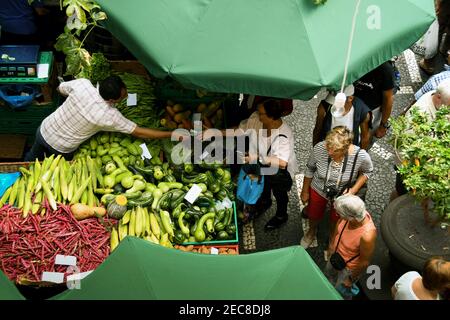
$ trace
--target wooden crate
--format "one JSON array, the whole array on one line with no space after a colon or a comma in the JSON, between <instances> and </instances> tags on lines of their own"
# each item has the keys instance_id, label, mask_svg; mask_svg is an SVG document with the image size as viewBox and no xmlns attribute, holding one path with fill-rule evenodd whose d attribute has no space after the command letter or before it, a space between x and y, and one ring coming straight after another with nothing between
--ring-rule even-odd
<instances>
[{"instance_id":1,"label":"wooden crate","mask_svg":"<svg viewBox=\"0 0 450 320\"><path fill-rule=\"evenodd\" d=\"M25 146L26 142L26 136L22 135L0 134L0 159L13 160L11 161L22 159Z\"/></svg>"},{"instance_id":2,"label":"wooden crate","mask_svg":"<svg viewBox=\"0 0 450 320\"><path fill-rule=\"evenodd\" d=\"M0 162L0 173L6 173L15 172L19 171L19 168L22 167L27 167L32 163L30 162Z\"/></svg>"}]
</instances>

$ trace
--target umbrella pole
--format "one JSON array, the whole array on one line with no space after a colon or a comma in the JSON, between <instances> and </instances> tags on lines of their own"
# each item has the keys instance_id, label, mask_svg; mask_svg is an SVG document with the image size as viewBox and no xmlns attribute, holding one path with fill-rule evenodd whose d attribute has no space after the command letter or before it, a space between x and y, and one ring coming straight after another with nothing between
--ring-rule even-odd
<instances>
[{"instance_id":1,"label":"umbrella pole","mask_svg":"<svg viewBox=\"0 0 450 320\"><path fill-rule=\"evenodd\" d=\"M352 26L348 47L346 60L345 65L343 81L341 87L341 93L343 93L347 76L350 57L352 48L353 40L356 24L356 19L358 14L361 1L362 0L357 0L357 1L353 17Z\"/></svg>"}]
</instances>

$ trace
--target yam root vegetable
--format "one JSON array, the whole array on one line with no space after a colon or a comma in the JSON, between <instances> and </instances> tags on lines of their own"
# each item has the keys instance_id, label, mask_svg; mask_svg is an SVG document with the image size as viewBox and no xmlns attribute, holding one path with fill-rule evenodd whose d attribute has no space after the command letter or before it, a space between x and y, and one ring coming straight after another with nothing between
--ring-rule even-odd
<instances>
[{"instance_id":1,"label":"yam root vegetable","mask_svg":"<svg viewBox=\"0 0 450 320\"><path fill-rule=\"evenodd\" d=\"M92 207L80 203L76 203L71 206L71 210L74 216L77 220L82 220L88 218L94 217L98 215L103 217L106 213L106 209L102 207Z\"/></svg>"},{"instance_id":2,"label":"yam root vegetable","mask_svg":"<svg viewBox=\"0 0 450 320\"><path fill-rule=\"evenodd\" d=\"M166 108L166 110L169 116L170 115L172 117L174 117L176 113L174 112L176 111L174 111L172 106L167 105Z\"/></svg>"},{"instance_id":3,"label":"yam root vegetable","mask_svg":"<svg viewBox=\"0 0 450 320\"><path fill-rule=\"evenodd\" d=\"M185 247L181 245L176 248L179 249L181 251L187 251Z\"/></svg>"},{"instance_id":4,"label":"yam root vegetable","mask_svg":"<svg viewBox=\"0 0 450 320\"><path fill-rule=\"evenodd\" d=\"M204 103L202 103L197 106L197 110L196 111L200 113L202 113L207 107L208 106Z\"/></svg>"},{"instance_id":5,"label":"yam root vegetable","mask_svg":"<svg viewBox=\"0 0 450 320\"><path fill-rule=\"evenodd\" d=\"M219 254L226 253L228 249L224 247L220 247L222 248L219 248Z\"/></svg>"},{"instance_id":6,"label":"yam root vegetable","mask_svg":"<svg viewBox=\"0 0 450 320\"><path fill-rule=\"evenodd\" d=\"M231 255L236 255L237 253L238 252L234 249L230 249L232 248L228 249L228 254Z\"/></svg>"},{"instance_id":7,"label":"yam root vegetable","mask_svg":"<svg viewBox=\"0 0 450 320\"><path fill-rule=\"evenodd\" d=\"M191 251L195 248L194 247L193 245L189 245L185 247L186 249L186 251Z\"/></svg>"},{"instance_id":8,"label":"yam root vegetable","mask_svg":"<svg viewBox=\"0 0 450 320\"><path fill-rule=\"evenodd\" d=\"M188 130L193 129L192 122L186 119L182 119L182 123L184 128Z\"/></svg>"},{"instance_id":9,"label":"yam root vegetable","mask_svg":"<svg viewBox=\"0 0 450 320\"><path fill-rule=\"evenodd\" d=\"M198 253L198 249L192 249L192 252Z\"/></svg>"},{"instance_id":10,"label":"yam root vegetable","mask_svg":"<svg viewBox=\"0 0 450 320\"><path fill-rule=\"evenodd\" d=\"M203 120L203 123L206 128L213 128L213 125L210 120L206 117L205 117L201 120Z\"/></svg>"},{"instance_id":11,"label":"yam root vegetable","mask_svg":"<svg viewBox=\"0 0 450 320\"><path fill-rule=\"evenodd\" d=\"M202 245L201 250L200 252L204 254L210 254L210 249L205 246L203 246Z\"/></svg>"},{"instance_id":12,"label":"yam root vegetable","mask_svg":"<svg viewBox=\"0 0 450 320\"><path fill-rule=\"evenodd\" d=\"M177 113L174 117L174 121L178 123L181 123L183 119L188 119L191 113L191 111L190 110L186 110L188 111Z\"/></svg>"},{"instance_id":13,"label":"yam root vegetable","mask_svg":"<svg viewBox=\"0 0 450 320\"><path fill-rule=\"evenodd\" d=\"M221 109L217 110L216 115L217 120L222 120L223 118L223 111L224 110Z\"/></svg>"},{"instance_id":14,"label":"yam root vegetable","mask_svg":"<svg viewBox=\"0 0 450 320\"><path fill-rule=\"evenodd\" d=\"M174 105L172 111L173 109L174 113L179 113L183 111L184 111L184 107L180 104L176 104Z\"/></svg>"},{"instance_id":15,"label":"yam root vegetable","mask_svg":"<svg viewBox=\"0 0 450 320\"><path fill-rule=\"evenodd\" d=\"M214 101L206 108L204 112L204 116L207 118L209 118L216 113L219 109L221 105L220 101Z\"/></svg>"}]
</instances>

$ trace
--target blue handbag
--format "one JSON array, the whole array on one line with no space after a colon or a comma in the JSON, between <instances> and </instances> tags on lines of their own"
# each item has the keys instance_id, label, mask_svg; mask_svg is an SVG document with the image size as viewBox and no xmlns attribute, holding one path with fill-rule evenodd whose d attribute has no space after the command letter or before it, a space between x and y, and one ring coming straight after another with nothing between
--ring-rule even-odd
<instances>
[{"instance_id":1,"label":"blue handbag","mask_svg":"<svg viewBox=\"0 0 450 320\"><path fill-rule=\"evenodd\" d=\"M237 198L241 201L246 204L252 205L256 204L262 193L264 188L264 176L258 176L258 179L253 179L245 172L243 168L241 168L238 179L237 186Z\"/></svg>"}]
</instances>

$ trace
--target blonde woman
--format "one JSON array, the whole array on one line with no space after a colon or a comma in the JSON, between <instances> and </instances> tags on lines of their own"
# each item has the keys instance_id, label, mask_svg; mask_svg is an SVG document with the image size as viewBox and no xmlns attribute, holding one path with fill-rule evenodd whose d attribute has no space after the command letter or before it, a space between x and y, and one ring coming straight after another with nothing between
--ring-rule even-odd
<instances>
[{"instance_id":1,"label":"blonde woman","mask_svg":"<svg viewBox=\"0 0 450 320\"><path fill-rule=\"evenodd\" d=\"M366 183L370 176L373 170L373 165L369 154L364 150L352 143L353 139L353 134L347 127L339 126L332 129L327 135L325 140L315 145L308 161L301 195L301 199L304 204L308 204L305 209L309 220L309 230L301 240L301 245L305 248L310 247L316 238L317 226L322 219L328 203L333 202L336 197L342 194L357 194ZM331 207L330 228L330 232L332 232L339 217L332 205Z\"/></svg>"}]
</instances>

